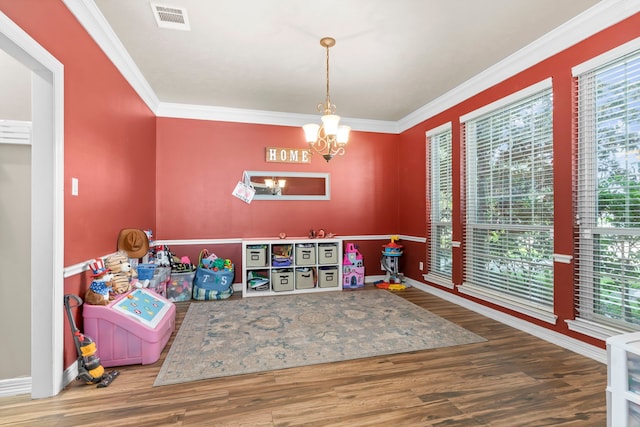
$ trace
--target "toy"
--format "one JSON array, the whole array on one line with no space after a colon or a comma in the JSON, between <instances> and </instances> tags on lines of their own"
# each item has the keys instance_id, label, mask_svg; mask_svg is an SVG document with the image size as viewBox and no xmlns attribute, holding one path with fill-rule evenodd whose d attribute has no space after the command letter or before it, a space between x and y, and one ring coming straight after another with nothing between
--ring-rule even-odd
<instances>
[{"instance_id":1,"label":"toy","mask_svg":"<svg viewBox=\"0 0 640 427\"><path fill-rule=\"evenodd\" d=\"M377 288L390 290L393 291L403 290L406 289L406 286L401 284L392 284L387 282L381 281L380 281L373 282Z\"/></svg>"},{"instance_id":2,"label":"toy","mask_svg":"<svg viewBox=\"0 0 640 427\"><path fill-rule=\"evenodd\" d=\"M347 243L343 259L343 289L347 289L360 288L364 287L365 276L363 262L363 258L356 245L352 243Z\"/></svg>"},{"instance_id":3,"label":"toy","mask_svg":"<svg viewBox=\"0 0 640 427\"><path fill-rule=\"evenodd\" d=\"M160 266L169 267L171 263L170 262L170 252L167 250L161 250L156 252L156 263Z\"/></svg>"},{"instance_id":4,"label":"toy","mask_svg":"<svg viewBox=\"0 0 640 427\"><path fill-rule=\"evenodd\" d=\"M96 354L97 350L95 342L88 336L82 334L77 327L71 312L71 299L75 300L77 304L75 307L80 307L83 303L82 299L76 295L68 294L64 296L65 311L67 315L78 356L77 361L78 374L76 379L83 381L87 384L97 384L98 388L106 387L119 375L119 371L113 371L106 373L99 359Z\"/></svg>"},{"instance_id":5,"label":"toy","mask_svg":"<svg viewBox=\"0 0 640 427\"><path fill-rule=\"evenodd\" d=\"M112 292L116 294L120 294L131 290L131 280L134 276L134 271L128 260L127 253L123 251L120 251L108 256L105 260L105 266L113 273L113 278L111 281Z\"/></svg>"},{"instance_id":6,"label":"toy","mask_svg":"<svg viewBox=\"0 0 640 427\"><path fill-rule=\"evenodd\" d=\"M94 280L89 287L85 293L85 297L84 299L85 303L93 305L106 305L111 301L109 300L110 288L106 282L102 281Z\"/></svg>"},{"instance_id":7,"label":"toy","mask_svg":"<svg viewBox=\"0 0 640 427\"><path fill-rule=\"evenodd\" d=\"M388 244L381 246L383 247L381 259L381 268L387 272L387 281L391 283L401 284L404 280L404 275L399 272L399 258L403 253L403 246L397 243L400 238L396 235L390 237L390 241Z\"/></svg>"},{"instance_id":8,"label":"toy","mask_svg":"<svg viewBox=\"0 0 640 427\"><path fill-rule=\"evenodd\" d=\"M97 259L90 260L89 267L92 271L92 277L100 278L104 275L109 272L109 269L105 267L104 262L101 258Z\"/></svg>"}]
</instances>

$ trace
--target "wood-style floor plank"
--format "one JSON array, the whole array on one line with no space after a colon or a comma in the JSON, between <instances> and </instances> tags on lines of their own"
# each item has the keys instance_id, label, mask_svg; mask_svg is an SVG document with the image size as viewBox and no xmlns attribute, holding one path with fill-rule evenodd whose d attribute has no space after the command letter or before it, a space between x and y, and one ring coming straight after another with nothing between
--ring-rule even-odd
<instances>
[{"instance_id":1,"label":"wood-style floor plank","mask_svg":"<svg viewBox=\"0 0 640 427\"><path fill-rule=\"evenodd\" d=\"M455 426L528 427L545 426L598 427L606 425L606 366L411 287L398 295L487 339L481 343L384 356L158 387L152 385L175 335L172 336L159 361L153 364L120 367L121 375L107 388L101 389L75 382L53 398L32 401L28 395L0 399L0 426L141 426L285 427L290 426L413 426L436 427ZM178 303L176 321L178 328L184 318L189 303ZM364 291L382 292L368 285Z\"/></svg>"}]
</instances>

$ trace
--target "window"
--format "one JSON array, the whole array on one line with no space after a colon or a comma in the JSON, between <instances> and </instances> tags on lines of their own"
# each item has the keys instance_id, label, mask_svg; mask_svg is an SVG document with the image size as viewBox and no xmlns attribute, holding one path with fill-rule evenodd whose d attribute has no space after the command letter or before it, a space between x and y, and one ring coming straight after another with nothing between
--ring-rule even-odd
<instances>
[{"instance_id":1,"label":"window","mask_svg":"<svg viewBox=\"0 0 640 427\"><path fill-rule=\"evenodd\" d=\"M467 163L465 246L465 284L460 287L461 291L552 323L557 319L553 314L553 144L551 79L549 79L466 116L462 119Z\"/></svg>"},{"instance_id":2,"label":"window","mask_svg":"<svg viewBox=\"0 0 640 427\"><path fill-rule=\"evenodd\" d=\"M576 245L576 314L578 318L621 331L640 330L640 51L636 50L606 61L587 70L574 69L578 91L578 161Z\"/></svg>"},{"instance_id":3,"label":"window","mask_svg":"<svg viewBox=\"0 0 640 427\"><path fill-rule=\"evenodd\" d=\"M430 188L428 196L430 203L430 224L431 228L430 239L430 254L429 273L430 279L444 285L451 285L452 257L452 168L452 141L451 122L427 132L427 142L430 155L428 165L428 175L430 179Z\"/></svg>"}]
</instances>

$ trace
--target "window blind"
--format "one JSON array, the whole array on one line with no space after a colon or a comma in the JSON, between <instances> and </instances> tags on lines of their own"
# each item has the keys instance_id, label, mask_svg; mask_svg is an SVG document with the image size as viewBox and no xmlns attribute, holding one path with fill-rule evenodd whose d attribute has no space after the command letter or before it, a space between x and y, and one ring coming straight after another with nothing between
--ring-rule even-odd
<instances>
[{"instance_id":1,"label":"window blind","mask_svg":"<svg viewBox=\"0 0 640 427\"><path fill-rule=\"evenodd\" d=\"M428 164L429 168L428 175L431 181L428 197L430 201L430 223L431 227L430 240L430 257L429 274L440 276L450 280L452 268L452 248L451 244L452 236L452 205L453 201L452 192L452 135L450 123L445 128L434 134L427 133L427 141L430 155Z\"/></svg>"},{"instance_id":2,"label":"window blind","mask_svg":"<svg viewBox=\"0 0 640 427\"><path fill-rule=\"evenodd\" d=\"M462 123L467 161L465 243L465 282L529 307L553 309L553 163L552 92L549 88Z\"/></svg>"},{"instance_id":3,"label":"window blind","mask_svg":"<svg viewBox=\"0 0 640 427\"><path fill-rule=\"evenodd\" d=\"M576 317L625 330L640 330L640 50L615 59L594 69L585 71L576 78L578 99L577 108L577 201L575 250L576 256Z\"/></svg>"}]
</instances>

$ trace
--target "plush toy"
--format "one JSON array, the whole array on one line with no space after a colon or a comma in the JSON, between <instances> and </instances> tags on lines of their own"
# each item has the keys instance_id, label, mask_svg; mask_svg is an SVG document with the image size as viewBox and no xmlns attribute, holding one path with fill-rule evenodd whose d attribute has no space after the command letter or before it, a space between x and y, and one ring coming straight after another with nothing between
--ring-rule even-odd
<instances>
[{"instance_id":1,"label":"plush toy","mask_svg":"<svg viewBox=\"0 0 640 427\"><path fill-rule=\"evenodd\" d=\"M156 252L156 259L155 261L157 265L161 266L166 267L170 266L170 262L168 252L163 250Z\"/></svg>"},{"instance_id":2,"label":"plush toy","mask_svg":"<svg viewBox=\"0 0 640 427\"><path fill-rule=\"evenodd\" d=\"M104 262L101 258L97 259L90 260L89 267L92 271L92 277L98 279L100 278L109 272L109 269L105 267Z\"/></svg>"},{"instance_id":3,"label":"plush toy","mask_svg":"<svg viewBox=\"0 0 640 427\"><path fill-rule=\"evenodd\" d=\"M109 302L109 287L106 282L102 281L93 281L90 286L85 293L84 302L91 305L107 305Z\"/></svg>"},{"instance_id":4,"label":"plush toy","mask_svg":"<svg viewBox=\"0 0 640 427\"><path fill-rule=\"evenodd\" d=\"M224 267L224 259L220 258L217 258L213 263L213 271L218 271L223 269Z\"/></svg>"},{"instance_id":5,"label":"plush toy","mask_svg":"<svg viewBox=\"0 0 640 427\"><path fill-rule=\"evenodd\" d=\"M105 266L110 270L113 275L113 279L111 280L112 288L112 293L119 294L127 292L131 289L131 280L134 276L134 271L128 259L126 251L120 251L108 256L105 260Z\"/></svg>"}]
</instances>

